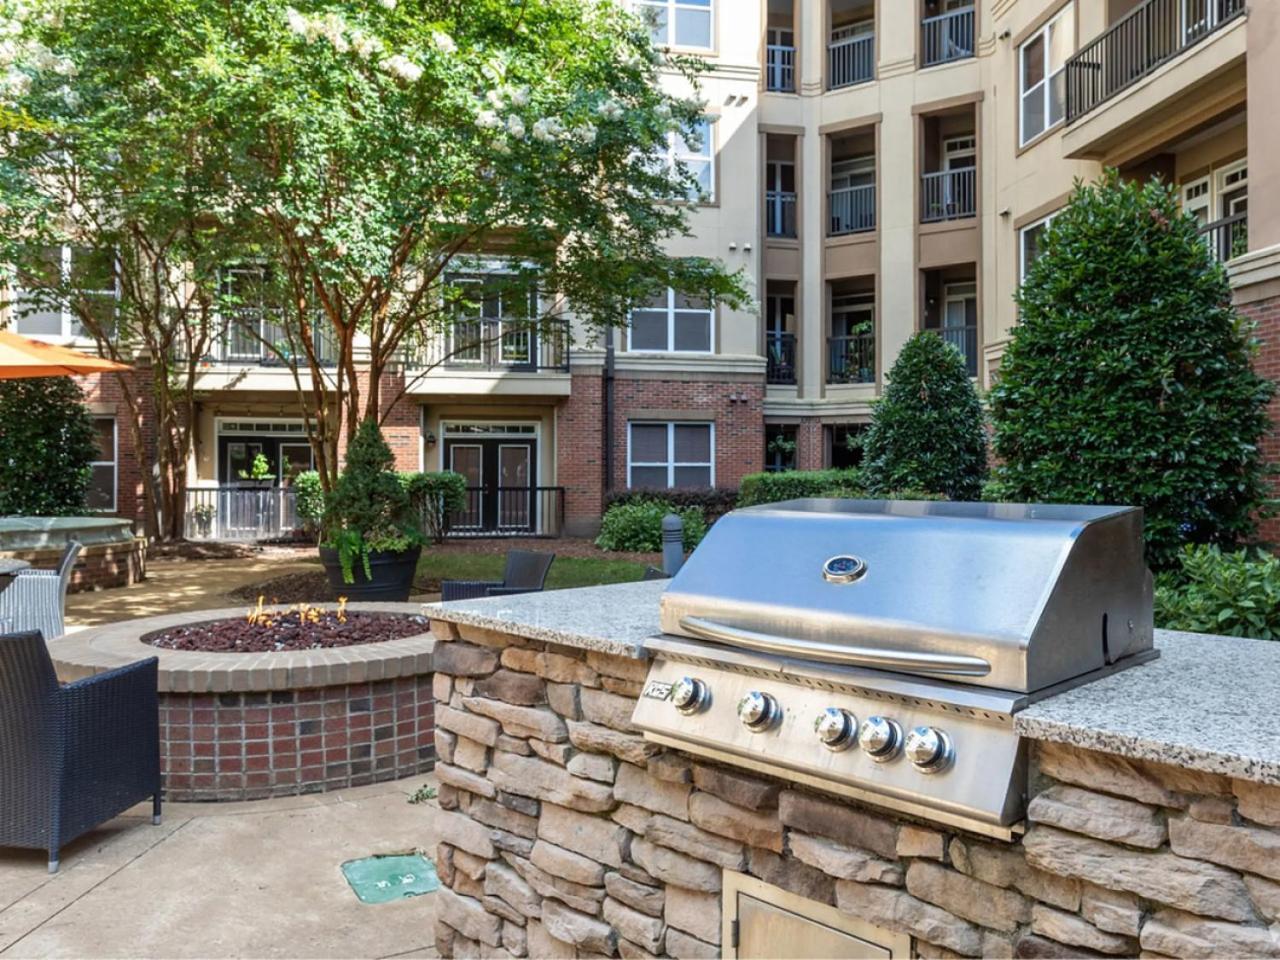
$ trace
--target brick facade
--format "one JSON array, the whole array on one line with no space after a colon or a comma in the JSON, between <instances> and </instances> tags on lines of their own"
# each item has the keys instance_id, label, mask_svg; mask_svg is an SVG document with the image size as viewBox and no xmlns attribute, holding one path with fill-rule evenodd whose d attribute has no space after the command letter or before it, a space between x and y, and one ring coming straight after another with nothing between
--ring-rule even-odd
<instances>
[{"instance_id":1,"label":"brick facade","mask_svg":"<svg viewBox=\"0 0 1280 960\"><path fill-rule=\"evenodd\" d=\"M143 440L150 448L140 452L136 449L134 434L130 422L131 414L120 385L119 376L130 377L136 397L150 397L150 369L140 366L125 374L96 374L77 378L90 409L98 416L112 415L116 418L117 436L117 505L116 516L134 521L140 530L146 516L142 473L143 465L151 462L154 455L155 426L154 417L144 415L142 423Z\"/></svg>"},{"instance_id":2,"label":"brick facade","mask_svg":"<svg viewBox=\"0 0 1280 960\"><path fill-rule=\"evenodd\" d=\"M819 470L826 466L825 444L822 422L816 417L807 417L801 419L796 428L796 468L802 470Z\"/></svg>"},{"instance_id":3,"label":"brick facade","mask_svg":"<svg viewBox=\"0 0 1280 960\"><path fill-rule=\"evenodd\" d=\"M603 408L603 386L601 372L572 375L570 395L556 411L556 444L557 484L565 489L565 530L571 534L590 533L598 523L603 507L604 489L602 455Z\"/></svg>"},{"instance_id":4,"label":"brick facade","mask_svg":"<svg viewBox=\"0 0 1280 960\"><path fill-rule=\"evenodd\" d=\"M308 689L250 693L195 694L163 693L160 698L161 764L167 801L245 800L328 791L407 777L430 770L434 764L433 702L430 673L392 680Z\"/></svg>"},{"instance_id":5,"label":"brick facade","mask_svg":"<svg viewBox=\"0 0 1280 960\"><path fill-rule=\"evenodd\" d=\"M1259 374L1275 383L1280 383L1280 295L1238 305L1239 312L1256 325L1255 335L1260 341L1260 349L1254 360L1254 366ZM1280 463L1280 400L1280 394L1271 400L1268 412L1274 428L1263 437L1261 448L1263 461L1267 463ZM1280 517L1273 517L1261 522L1259 529L1260 538L1271 543L1280 543ZM1270 480L1272 497L1280 498L1280 477L1274 477Z\"/></svg>"}]
</instances>

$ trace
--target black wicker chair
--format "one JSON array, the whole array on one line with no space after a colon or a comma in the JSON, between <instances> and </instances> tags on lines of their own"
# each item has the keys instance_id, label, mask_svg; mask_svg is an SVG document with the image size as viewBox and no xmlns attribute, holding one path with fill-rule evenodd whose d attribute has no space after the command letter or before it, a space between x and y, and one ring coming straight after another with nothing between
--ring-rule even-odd
<instances>
[{"instance_id":1,"label":"black wicker chair","mask_svg":"<svg viewBox=\"0 0 1280 960\"><path fill-rule=\"evenodd\" d=\"M161 797L157 679L157 658L150 658L60 687L48 650L39 632L0 635L0 845L48 850L49 873L57 872L61 847L148 798L153 799L153 823L160 823Z\"/></svg>"},{"instance_id":2,"label":"black wicker chair","mask_svg":"<svg viewBox=\"0 0 1280 960\"><path fill-rule=\"evenodd\" d=\"M548 572L555 558L554 554L520 550L512 550L507 553L503 579L499 581L480 581L446 580L441 583L443 601L459 600L537 592L543 590Z\"/></svg>"}]
</instances>

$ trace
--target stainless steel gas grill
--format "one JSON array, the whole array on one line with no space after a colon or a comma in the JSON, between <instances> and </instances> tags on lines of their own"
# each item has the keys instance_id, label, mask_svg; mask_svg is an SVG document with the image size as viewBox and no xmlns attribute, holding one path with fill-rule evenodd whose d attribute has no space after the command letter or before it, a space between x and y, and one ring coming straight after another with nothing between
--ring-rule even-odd
<instances>
[{"instance_id":1,"label":"stainless steel gas grill","mask_svg":"<svg viewBox=\"0 0 1280 960\"><path fill-rule=\"evenodd\" d=\"M633 719L650 740L1006 840L1018 832L1025 809L1025 753L1011 726L1014 713L1035 700L1153 658L1152 581L1143 559L1142 511L1124 507L888 501L800 500L736 511L719 520L661 597L661 634L646 642L654 659Z\"/></svg>"}]
</instances>

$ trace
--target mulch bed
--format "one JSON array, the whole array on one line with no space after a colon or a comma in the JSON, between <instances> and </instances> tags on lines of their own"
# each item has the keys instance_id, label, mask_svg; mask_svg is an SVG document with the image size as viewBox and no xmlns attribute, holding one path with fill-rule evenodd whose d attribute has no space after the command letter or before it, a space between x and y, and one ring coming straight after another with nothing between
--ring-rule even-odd
<instances>
[{"instance_id":1,"label":"mulch bed","mask_svg":"<svg viewBox=\"0 0 1280 960\"><path fill-rule=\"evenodd\" d=\"M164 649L221 653L276 652L344 647L381 642L422 634L427 630L428 622L425 617L359 613L347 613L342 620L334 610L305 615L296 610L277 614L266 613L267 622L253 623L244 618L208 622L144 635L141 641Z\"/></svg>"},{"instance_id":2,"label":"mulch bed","mask_svg":"<svg viewBox=\"0 0 1280 960\"><path fill-rule=\"evenodd\" d=\"M266 604L283 604L337 602L338 592L331 587L324 572L318 570L313 572L301 572L283 575L236 588L228 594L231 599L247 603L255 603L261 596Z\"/></svg>"}]
</instances>

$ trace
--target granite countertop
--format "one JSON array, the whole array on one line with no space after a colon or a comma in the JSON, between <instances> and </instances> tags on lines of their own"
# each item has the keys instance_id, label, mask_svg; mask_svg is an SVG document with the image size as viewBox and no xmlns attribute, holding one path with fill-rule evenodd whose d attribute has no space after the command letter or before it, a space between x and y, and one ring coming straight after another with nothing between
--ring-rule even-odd
<instances>
[{"instance_id":1,"label":"granite countertop","mask_svg":"<svg viewBox=\"0 0 1280 960\"><path fill-rule=\"evenodd\" d=\"M423 613L432 618L460 624L507 632L524 638L633 658L645 658L644 640L659 632L658 599L668 581L645 581L443 603L423 604Z\"/></svg>"},{"instance_id":2,"label":"granite countertop","mask_svg":"<svg viewBox=\"0 0 1280 960\"><path fill-rule=\"evenodd\" d=\"M1280 643L1157 630L1159 659L1036 703L1015 716L1015 730L1025 736L1266 783L1280 783Z\"/></svg>"},{"instance_id":3,"label":"granite countertop","mask_svg":"<svg viewBox=\"0 0 1280 960\"><path fill-rule=\"evenodd\" d=\"M1158 659L1033 704L1015 717L1015 731L1032 739L1059 742L1133 758L1154 761L1261 782L1280 783L1280 643L1157 630ZM644 639L659 632L658 599L667 582L650 581L423 606L424 613L437 619L506 632L530 639L642 659Z\"/></svg>"}]
</instances>

